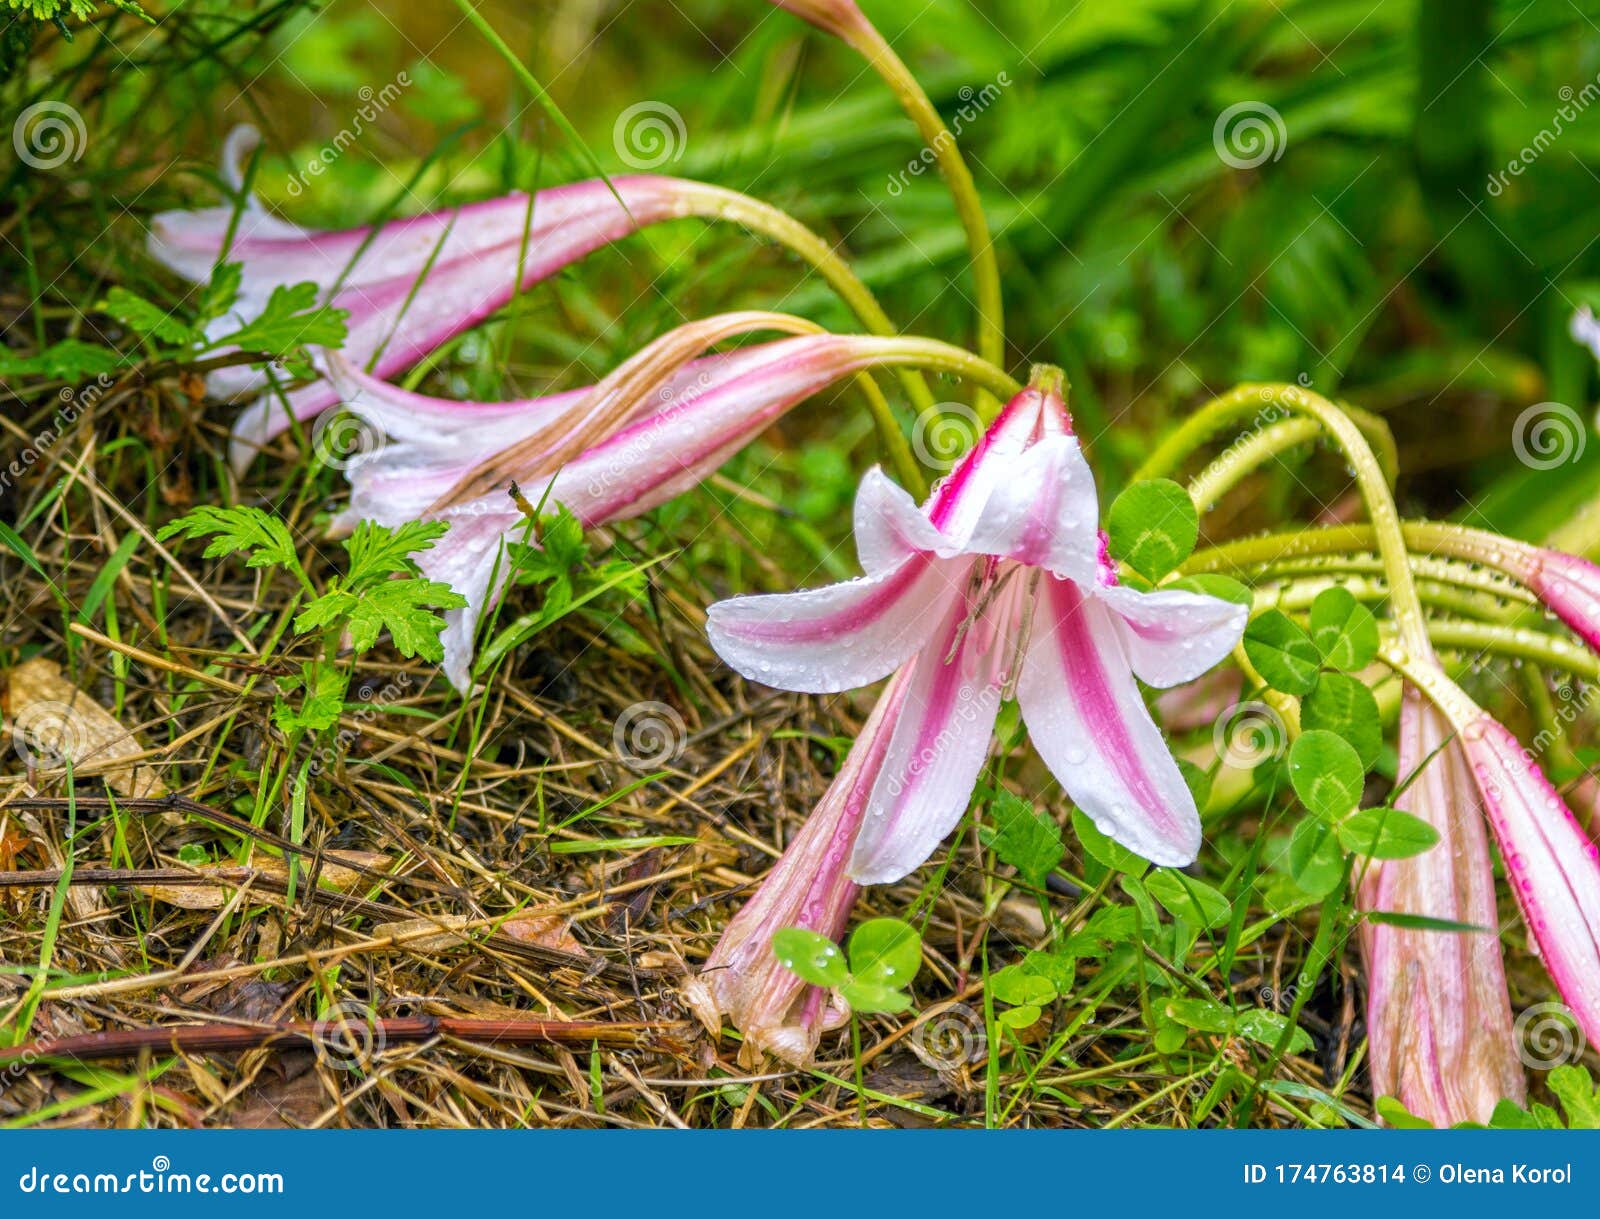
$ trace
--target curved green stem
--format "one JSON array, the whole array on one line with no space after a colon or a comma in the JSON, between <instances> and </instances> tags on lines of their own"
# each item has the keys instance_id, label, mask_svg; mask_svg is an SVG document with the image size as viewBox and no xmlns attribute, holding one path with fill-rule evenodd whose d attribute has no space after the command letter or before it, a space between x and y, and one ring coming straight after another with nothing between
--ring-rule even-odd
<instances>
[{"instance_id":1,"label":"curved green stem","mask_svg":"<svg viewBox=\"0 0 1600 1219\"><path fill-rule=\"evenodd\" d=\"M1133 481L1171 476L1191 453L1220 432L1253 414L1261 426L1244 436L1211 463L1190 488L1202 513L1249 471L1279 453L1311 439L1325 428L1312 418L1282 419L1277 412L1287 408L1279 395L1299 392L1324 403L1328 401L1298 386L1270 384L1241 387L1200 407L1164 439L1132 476ZM1397 471L1397 454L1391 431L1381 417L1356 407L1335 407L1352 421L1374 450L1386 485L1392 485ZM1235 400L1242 393L1258 395L1242 404Z\"/></svg>"},{"instance_id":2,"label":"curved green stem","mask_svg":"<svg viewBox=\"0 0 1600 1219\"><path fill-rule=\"evenodd\" d=\"M1361 575L1337 577L1320 573L1286 579L1275 587L1256 590L1256 606L1264 608L1270 606L1293 612L1308 610L1318 594L1332 587L1342 587L1360 601L1380 603L1388 597L1387 584L1381 578L1381 568ZM1426 605L1476 619L1510 625L1519 624L1517 611L1504 605L1501 598L1474 588L1420 578L1417 584L1419 598Z\"/></svg>"},{"instance_id":3,"label":"curved green stem","mask_svg":"<svg viewBox=\"0 0 1600 1219\"><path fill-rule=\"evenodd\" d=\"M677 195L684 205L683 215L733 222L772 240L792 251L818 272L872 334L889 337L899 333L866 284L861 281L846 261L819 235L781 209L738 192L703 183L682 180ZM901 376L907 392L918 411L930 410L937 402L925 380L915 371L907 369Z\"/></svg>"},{"instance_id":4,"label":"curved green stem","mask_svg":"<svg viewBox=\"0 0 1600 1219\"><path fill-rule=\"evenodd\" d=\"M868 363L885 366L917 368L957 376L1008 400L1023 390L1022 384L991 362L962 348L936 340L906 336L885 337L861 336L856 339Z\"/></svg>"},{"instance_id":5,"label":"curved green stem","mask_svg":"<svg viewBox=\"0 0 1600 1219\"><path fill-rule=\"evenodd\" d=\"M1208 511L1251 472L1288 449L1315 439L1322 429L1311 419L1291 419L1277 422L1243 437L1209 464L1190 484L1190 493L1201 513ZM1373 447L1388 484L1392 486L1397 476L1398 456L1392 433L1380 416L1344 404L1341 408L1356 423Z\"/></svg>"},{"instance_id":6,"label":"curved green stem","mask_svg":"<svg viewBox=\"0 0 1600 1219\"><path fill-rule=\"evenodd\" d=\"M1419 660L1433 657L1425 622L1408 562L1408 555L1398 515L1384 471L1362 431L1344 410L1302 386L1282 384L1244 384L1202 407L1162 445L1141 470L1173 468L1182 455L1213 432L1274 406L1315 421L1343 451L1360 492L1390 587L1390 610L1404 646L1414 649Z\"/></svg>"},{"instance_id":7,"label":"curved green stem","mask_svg":"<svg viewBox=\"0 0 1600 1219\"><path fill-rule=\"evenodd\" d=\"M975 183L953 135L915 77L881 34L869 22L861 21L839 31L849 44L859 52L893 91L934 156L949 189L967 240L975 284L978 321L978 353L996 365L1004 364L1004 333L1003 302L997 261L990 232ZM987 421L998 411L998 402L980 398L979 411Z\"/></svg>"}]
</instances>

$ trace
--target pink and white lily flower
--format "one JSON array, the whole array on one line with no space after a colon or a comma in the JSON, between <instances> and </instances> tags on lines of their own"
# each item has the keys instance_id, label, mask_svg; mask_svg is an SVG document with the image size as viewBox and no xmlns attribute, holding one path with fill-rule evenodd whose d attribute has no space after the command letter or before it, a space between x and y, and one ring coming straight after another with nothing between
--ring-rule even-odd
<instances>
[{"instance_id":1,"label":"pink and white lily flower","mask_svg":"<svg viewBox=\"0 0 1600 1219\"><path fill-rule=\"evenodd\" d=\"M504 543L525 540L527 516L508 490L517 483L525 503L567 507L586 528L638 515L695 486L792 406L843 377L875 364L908 362L897 340L811 333L700 359L689 358L727 335L777 325L781 314L728 314L682 327L651 344L597 385L525 401L481 403L435 399L400 389L361 371L338 353L330 361L330 374L347 407L382 433L384 442L347 460L352 500L336 524L345 528L364 518L389 525L425 518L449 521L450 533L417 558L424 573L467 597L467 608L446 612L444 673L459 690L468 687L475 625L503 591L508 574Z\"/></svg>"},{"instance_id":2,"label":"pink and white lily flower","mask_svg":"<svg viewBox=\"0 0 1600 1219\"><path fill-rule=\"evenodd\" d=\"M274 288L310 281L320 286L319 301L349 312L345 357L384 378L402 370L505 305L516 291L538 282L585 255L650 224L690 213L686 191L703 196L708 188L665 177L636 175L581 182L540 191L531 198L521 193L381 224L338 231L312 230L278 219L248 194L240 210L227 206L161 213L150 222L149 253L192 282L206 283L219 260L242 264L241 289L230 313L209 325L210 337L221 337L258 314ZM211 373L207 388L222 398L262 393L236 421L230 458L241 471L268 441L290 427L291 416L303 422L340 401L338 389L325 379L286 392L271 388L263 371L242 366ZM224 145L222 174L235 193L243 190L243 161L259 139L253 128L237 127Z\"/></svg>"},{"instance_id":3,"label":"pink and white lily flower","mask_svg":"<svg viewBox=\"0 0 1600 1219\"><path fill-rule=\"evenodd\" d=\"M750 680L790 690L825 694L865 685L907 665L906 687L849 865L849 877L860 884L893 882L918 867L959 821L984 764L1001 700L1014 690L1038 752L1071 797L1103 831L1159 865L1187 865L1199 851L1200 827L1194 799L1146 706L1137 681L1164 688L1191 680L1225 657L1242 635L1248 611L1227 601L1182 590L1141 591L1119 585L1099 532L1096 490L1053 376L1047 374L1013 400L922 508L877 469L865 477L855 505L855 537L865 576L836 586L791 594L741 597L712 606L707 627L714 649Z\"/></svg>"},{"instance_id":4,"label":"pink and white lily flower","mask_svg":"<svg viewBox=\"0 0 1600 1219\"><path fill-rule=\"evenodd\" d=\"M1479 928L1463 931L1420 929L1363 920L1359 932L1368 981L1367 1025L1373 1094L1396 1096L1410 1112L1439 1127L1488 1122L1500 1099L1524 1100L1525 1088L1503 968L1493 872L1480 800L1462 745L1454 739L1442 714L1409 685L1404 692L1400 721L1398 774L1408 783L1394 804L1430 824L1440 836L1436 845L1411 858L1371 861L1358 888L1359 910L1417 916Z\"/></svg>"},{"instance_id":5,"label":"pink and white lily flower","mask_svg":"<svg viewBox=\"0 0 1600 1219\"><path fill-rule=\"evenodd\" d=\"M795 1065L805 1065L814 1053L822 1034L845 1024L851 1011L841 997L806 982L780 962L771 946L775 933L794 926L840 940L860 889L845 870L890 746L893 729L911 681L911 666L904 667L890 680L829 788L750 899L729 922L698 975L684 986L691 1009L712 1033L719 1033L724 1014L744 1036L740 1062L753 1068L767 1052Z\"/></svg>"}]
</instances>

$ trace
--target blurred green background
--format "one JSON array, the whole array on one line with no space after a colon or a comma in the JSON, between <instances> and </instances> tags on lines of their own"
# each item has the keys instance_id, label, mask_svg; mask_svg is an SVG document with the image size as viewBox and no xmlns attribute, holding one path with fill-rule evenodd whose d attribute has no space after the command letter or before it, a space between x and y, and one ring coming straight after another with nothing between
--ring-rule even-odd
<instances>
[{"instance_id":1,"label":"blurred green background","mask_svg":"<svg viewBox=\"0 0 1600 1219\"><path fill-rule=\"evenodd\" d=\"M1246 379L1296 380L1386 414L1400 439L1406 506L1532 536L1546 534L1600 488L1600 444L1550 470L1518 463L1513 442L1524 408L1553 400L1589 422L1593 359L1566 335L1573 308L1600 297L1595 202L1600 176L1600 4L1574 0L1266 0L863 0L867 9L959 131L1001 247L1013 372L1038 359L1068 368L1080 427L1103 479L1114 485L1170 421L1207 393ZM906 174L920 143L888 92L849 50L762 0L568 0L480 7L583 137L574 144L452 2L222 3L150 4L154 26L109 7L56 25L13 14L4 36L7 121L44 99L65 100L83 117L80 157L43 173L14 162L2 175L6 341L13 346L82 325L85 307L111 279L176 302L183 292L141 257L142 220L157 209L214 199L214 156L233 123L257 123L267 143L256 186L265 199L300 223L342 226L464 199L637 167L714 181L777 203L841 244L904 330L971 343L971 288L960 231L936 176ZM804 269L737 232L693 222L656 230L587 260L442 355L443 392L498 398L594 377L683 317L751 304L808 314L833 327L854 328L848 316ZM870 431L851 411L809 414L839 438L775 468L802 513L826 525L849 495L851 468L872 457ZM1210 527L1232 533L1317 508L1315 476L1278 468L1236 492ZM304 169L337 141L337 155L314 177ZM1230 113L1255 129L1223 130Z\"/></svg>"}]
</instances>

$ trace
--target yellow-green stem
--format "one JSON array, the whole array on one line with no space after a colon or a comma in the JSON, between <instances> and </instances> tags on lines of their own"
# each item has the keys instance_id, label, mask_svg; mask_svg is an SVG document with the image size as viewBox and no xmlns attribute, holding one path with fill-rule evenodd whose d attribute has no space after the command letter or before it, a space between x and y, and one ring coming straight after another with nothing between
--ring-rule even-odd
<instances>
[{"instance_id":1,"label":"yellow-green stem","mask_svg":"<svg viewBox=\"0 0 1600 1219\"><path fill-rule=\"evenodd\" d=\"M950 191L969 248L976 295L979 354L996 365L1004 365L1004 333L1003 302L997 261L987 221L973 178L951 132L914 75L878 31L865 21L841 33L891 88L933 154ZM977 407L987 421L997 412L999 403L981 394Z\"/></svg>"}]
</instances>

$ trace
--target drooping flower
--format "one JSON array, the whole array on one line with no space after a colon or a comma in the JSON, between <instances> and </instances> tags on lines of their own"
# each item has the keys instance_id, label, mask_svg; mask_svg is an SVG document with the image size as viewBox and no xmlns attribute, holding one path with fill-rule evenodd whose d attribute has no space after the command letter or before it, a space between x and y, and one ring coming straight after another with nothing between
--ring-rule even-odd
<instances>
[{"instance_id":1,"label":"drooping flower","mask_svg":"<svg viewBox=\"0 0 1600 1219\"><path fill-rule=\"evenodd\" d=\"M1367 1028L1373 1094L1396 1096L1410 1112L1441 1128L1464 1122L1487 1123L1501 1098L1523 1101L1525 1084L1516 1046L1498 936L1494 878L1477 790L1462 745L1453 739L1442 714L1409 685L1404 693L1400 720L1398 774L1407 785L1395 805L1433 826L1440 841L1416 857L1371 861L1358 888L1357 907L1365 914L1379 912L1421 917L1480 928L1472 932L1425 929L1362 920L1360 937L1368 981Z\"/></svg>"},{"instance_id":2,"label":"drooping flower","mask_svg":"<svg viewBox=\"0 0 1600 1219\"><path fill-rule=\"evenodd\" d=\"M1015 397L922 509L877 469L869 473L858 492L854 529L864 577L815 591L739 598L712 606L707 627L713 646L729 664L751 680L791 690L828 693L865 685L907 664L909 676L848 871L856 883L890 883L918 867L963 814L985 759L1001 699L1013 689L1038 751L1070 796L1104 831L1158 864L1187 864L1197 853L1200 836L1196 805L1134 679L1165 687L1195 678L1227 654L1242 634L1247 611L1233 603L1183 590L1140 591L1119 585L1097 529L1098 509L1093 479L1069 424L1056 373Z\"/></svg>"},{"instance_id":3,"label":"drooping flower","mask_svg":"<svg viewBox=\"0 0 1600 1219\"><path fill-rule=\"evenodd\" d=\"M796 1065L804 1065L814 1053L821 1035L847 1021L850 1010L840 997L804 981L780 962L771 945L775 932L794 926L839 940L860 888L847 874L847 865L890 744L891 733L911 681L909 666L890 680L829 788L752 897L727 926L699 974L684 987L692 1008L711 1032L719 1032L724 1014L745 1035L739 1061L753 1067L768 1052Z\"/></svg>"},{"instance_id":4,"label":"drooping flower","mask_svg":"<svg viewBox=\"0 0 1600 1219\"><path fill-rule=\"evenodd\" d=\"M1577 1022L1591 1041L1600 1040L1600 850L1514 735L1485 712L1475 709L1452 716L1523 917L1538 947L1540 957Z\"/></svg>"},{"instance_id":5,"label":"drooping flower","mask_svg":"<svg viewBox=\"0 0 1600 1219\"><path fill-rule=\"evenodd\" d=\"M1537 595L1544 604L1596 651L1600 651L1600 567L1580 557L1555 550L1488 536L1493 539L1488 547L1497 560L1496 565L1515 577Z\"/></svg>"},{"instance_id":6,"label":"drooping flower","mask_svg":"<svg viewBox=\"0 0 1600 1219\"><path fill-rule=\"evenodd\" d=\"M503 543L524 540L529 522L510 489L519 486L523 503L566 507L586 527L635 516L696 485L793 405L833 382L872 364L904 362L896 340L812 333L697 360L690 358L728 334L773 326L774 314L732 314L685 325L647 346L596 386L523 402L477 403L441 400L410 393L363 373L339 354L330 359L330 374L351 411L367 419L388 441L349 460L352 501L338 523L348 526L363 518L386 524L425 518L449 521L450 533L418 559L425 576L447 583L469 601L466 609L449 611L443 638L446 675L459 690L467 687L475 624L502 591L509 573Z\"/></svg>"},{"instance_id":7,"label":"drooping flower","mask_svg":"<svg viewBox=\"0 0 1600 1219\"><path fill-rule=\"evenodd\" d=\"M228 315L210 324L211 337L221 337L258 314L274 288L310 281L320 286L320 300L349 312L345 357L383 377L400 371L503 306L520 287L532 285L592 251L649 224L687 214L686 190L705 194L706 187L650 175L633 175L550 188L529 196L519 193L382 224L333 232L306 229L274 217L249 195L239 209L229 206L161 213L152 219L149 248L153 256L192 282L206 282L219 260L242 264L240 292ZM236 469L247 465L264 444L297 420L305 421L338 402L340 393L325 379L286 392L271 388L262 370L241 366L211 373L207 388L223 398L263 392L236 421L231 457ZM241 126L231 133L224 146L222 174L236 193L243 190L243 159L259 139L253 129Z\"/></svg>"}]
</instances>

